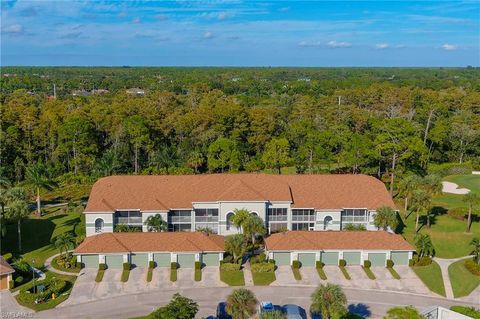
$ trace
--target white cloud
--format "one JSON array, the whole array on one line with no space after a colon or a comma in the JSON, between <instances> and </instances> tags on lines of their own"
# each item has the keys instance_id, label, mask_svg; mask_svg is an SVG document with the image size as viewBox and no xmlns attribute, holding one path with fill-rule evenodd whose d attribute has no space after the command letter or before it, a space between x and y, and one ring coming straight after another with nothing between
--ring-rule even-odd
<instances>
[{"instance_id":1,"label":"white cloud","mask_svg":"<svg viewBox=\"0 0 480 319\"><path fill-rule=\"evenodd\" d=\"M225 11L220 11L222 12L205 12L200 15L202 18L211 19L217 19L222 21L227 19L233 16L233 14L229 12Z\"/></svg>"},{"instance_id":2,"label":"white cloud","mask_svg":"<svg viewBox=\"0 0 480 319\"><path fill-rule=\"evenodd\" d=\"M445 43L441 46L442 48L443 49L447 51L453 51L457 50L458 46L457 45Z\"/></svg>"},{"instance_id":3,"label":"white cloud","mask_svg":"<svg viewBox=\"0 0 480 319\"><path fill-rule=\"evenodd\" d=\"M298 45L302 47L311 47L320 46L321 44L321 42L317 41L300 41Z\"/></svg>"},{"instance_id":4,"label":"white cloud","mask_svg":"<svg viewBox=\"0 0 480 319\"><path fill-rule=\"evenodd\" d=\"M390 47L390 45L386 43L379 43L375 45L376 49L386 49Z\"/></svg>"},{"instance_id":5,"label":"white cloud","mask_svg":"<svg viewBox=\"0 0 480 319\"><path fill-rule=\"evenodd\" d=\"M352 46L351 43L347 42L339 42L332 40L327 43L327 46L331 48L348 48Z\"/></svg>"},{"instance_id":6,"label":"white cloud","mask_svg":"<svg viewBox=\"0 0 480 319\"><path fill-rule=\"evenodd\" d=\"M12 34L12 35L16 34L20 34L23 33L23 26L19 24L13 24L15 25L11 25L2 29L2 33L8 34Z\"/></svg>"},{"instance_id":7,"label":"white cloud","mask_svg":"<svg viewBox=\"0 0 480 319\"><path fill-rule=\"evenodd\" d=\"M212 32L208 31L206 32L204 32L203 37L205 39L212 39L214 36Z\"/></svg>"}]
</instances>

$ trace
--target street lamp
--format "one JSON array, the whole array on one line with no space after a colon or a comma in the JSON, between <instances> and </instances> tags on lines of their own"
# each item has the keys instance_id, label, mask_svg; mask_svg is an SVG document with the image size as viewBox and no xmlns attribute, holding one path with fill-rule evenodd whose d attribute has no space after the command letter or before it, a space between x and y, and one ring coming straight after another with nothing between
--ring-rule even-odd
<instances>
[{"instance_id":1,"label":"street lamp","mask_svg":"<svg viewBox=\"0 0 480 319\"><path fill-rule=\"evenodd\" d=\"M36 293L35 280L35 273L34 268L35 267L31 266L32 270L33 286L33 293ZM36 264L35 263L35 261L33 258L32 260L32 265Z\"/></svg>"}]
</instances>

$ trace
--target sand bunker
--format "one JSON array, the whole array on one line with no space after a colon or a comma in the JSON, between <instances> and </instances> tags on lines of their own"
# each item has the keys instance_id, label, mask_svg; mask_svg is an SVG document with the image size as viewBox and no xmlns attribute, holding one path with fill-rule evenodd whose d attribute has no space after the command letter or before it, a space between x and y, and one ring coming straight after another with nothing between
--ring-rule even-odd
<instances>
[{"instance_id":1,"label":"sand bunker","mask_svg":"<svg viewBox=\"0 0 480 319\"><path fill-rule=\"evenodd\" d=\"M470 190L466 188L458 188L458 184L450 182L443 181L442 184L442 192L446 193L459 194L466 194L470 192Z\"/></svg>"}]
</instances>

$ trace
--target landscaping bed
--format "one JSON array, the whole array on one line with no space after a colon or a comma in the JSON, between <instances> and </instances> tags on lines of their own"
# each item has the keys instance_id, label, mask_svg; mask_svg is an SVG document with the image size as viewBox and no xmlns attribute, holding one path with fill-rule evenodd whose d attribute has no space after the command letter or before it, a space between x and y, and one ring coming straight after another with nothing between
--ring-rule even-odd
<instances>
[{"instance_id":1,"label":"landscaping bed","mask_svg":"<svg viewBox=\"0 0 480 319\"><path fill-rule=\"evenodd\" d=\"M366 274L369 279L374 280L376 279L376 277L370 268L371 267L368 267L362 266L362 268Z\"/></svg>"},{"instance_id":2,"label":"landscaping bed","mask_svg":"<svg viewBox=\"0 0 480 319\"><path fill-rule=\"evenodd\" d=\"M271 284L272 282L276 280L275 271L274 273L275 268L275 264L273 263L262 262L258 263L255 263L251 265L252 278L253 280L254 285L258 285L263 286Z\"/></svg>"},{"instance_id":3,"label":"landscaping bed","mask_svg":"<svg viewBox=\"0 0 480 319\"><path fill-rule=\"evenodd\" d=\"M229 285L230 286L244 286L245 284L244 274L240 264L232 263L221 263L220 268L220 280Z\"/></svg>"},{"instance_id":4,"label":"landscaping bed","mask_svg":"<svg viewBox=\"0 0 480 319\"><path fill-rule=\"evenodd\" d=\"M76 256L71 257L69 262L65 262L65 260L60 256L56 256L51 262L51 266L55 269L61 271L73 273L78 273L81 269L80 265L77 264L76 260ZM75 262L73 262L74 260L75 258Z\"/></svg>"},{"instance_id":5,"label":"landscaping bed","mask_svg":"<svg viewBox=\"0 0 480 319\"><path fill-rule=\"evenodd\" d=\"M449 266L448 271L453 291L454 297L457 298L469 295L474 289L480 285L480 276L475 275L468 270L465 266L466 260L459 260Z\"/></svg>"},{"instance_id":6,"label":"landscaping bed","mask_svg":"<svg viewBox=\"0 0 480 319\"><path fill-rule=\"evenodd\" d=\"M351 278L347 270L344 266L339 266L340 270L345 278L345 279L350 280L351 280Z\"/></svg>"},{"instance_id":7,"label":"landscaping bed","mask_svg":"<svg viewBox=\"0 0 480 319\"><path fill-rule=\"evenodd\" d=\"M393 278L398 280L401 279L400 275L398 274L394 268L390 267L387 268L388 270L391 274Z\"/></svg>"},{"instance_id":8,"label":"landscaping bed","mask_svg":"<svg viewBox=\"0 0 480 319\"><path fill-rule=\"evenodd\" d=\"M433 292L445 297L446 296L445 289L440 267L434 260L430 265L424 266L416 266L412 267L413 270L425 285Z\"/></svg>"}]
</instances>

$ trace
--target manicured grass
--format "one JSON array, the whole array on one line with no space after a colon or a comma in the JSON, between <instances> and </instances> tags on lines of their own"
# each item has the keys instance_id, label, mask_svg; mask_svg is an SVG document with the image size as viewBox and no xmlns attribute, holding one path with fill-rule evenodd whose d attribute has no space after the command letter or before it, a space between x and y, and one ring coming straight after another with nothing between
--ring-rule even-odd
<instances>
[{"instance_id":1,"label":"manicured grass","mask_svg":"<svg viewBox=\"0 0 480 319\"><path fill-rule=\"evenodd\" d=\"M453 291L454 297L457 298L469 295L476 287L480 285L480 277L473 274L464 266L465 260L459 260L449 266L448 271Z\"/></svg>"},{"instance_id":2,"label":"manicured grass","mask_svg":"<svg viewBox=\"0 0 480 319\"><path fill-rule=\"evenodd\" d=\"M347 280L351 280L351 278L346 268L341 266L339 266L340 269L342 273Z\"/></svg>"},{"instance_id":3,"label":"manicured grass","mask_svg":"<svg viewBox=\"0 0 480 319\"><path fill-rule=\"evenodd\" d=\"M297 268L293 268L292 266L292 269L295 280L299 280L298 281L302 279L302 277L299 269Z\"/></svg>"},{"instance_id":4,"label":"manicured grass","mask_svg":"<svg viewBox=\"0 0 480 319\"><path fill-rule=\"evenodd\" d=\"M6 237L2 239L1 252L2 255L9 252L15 255L22 253L26 261L30 263L35 260L34 264L36 268L41 268L47 258L58 253L59 251L52 242L59 235L68 232L72 232L76 224L80 222L80 213L59 214L60 207L46 209L47 214L39 218L32 216L22 222L21 231L22 229L22 252L19 252L17 247L18 245L17 228L16 224L8 224Z\"/></svg>"},{"instance_id":5,"label":"manicured grass","mask_svg":"<svg viewBox=\"0 0 480 319\"><path fill-rule=\"evenodd\" d=\"M262 286L266 286L269 285L276 280L275 272L271 271L273 272L252 272L252 277L254 285Z\"/></svg>"},{"instance_id":6,"label":"manicured grass","mask_svg":"<svg viewBox=\"0 0 480 319\"><path fill-rule=\"evenodd\" d=\"M398 280L401 279L400 275L398 274L394 268L387 268L391 274L393 278Z\"/></svg>"},{"instance_id":7,"label":"manicured grass","mask_svg":"<svg viewBox=\"0 0 480 319\"><path fill-rule=\"evenodd\" d=\"M196 280L197 282L202 280L202 273L201 269L195 269L194 278L195 282Z\"/></svg>"},{"instance_id":8,"label":"manicured grass","mask_svg":"<svg viewBox=\"0 0 480 319\"><path fill-rule=\"evenodd\" d=\"M177 280L177 269L171 269L170 275L170 279L172 282L176 282Z\"/></svg>"},{"instance_id":9,"label":"manicured grass","mask_svg":"<svg viewBox=\"0 0 480 319\"><path fill-rule=\"evenodd\" d=\"M121 277L121 282L125 282L124 283L128 281L130 272L130 270L125 270L125 268L122 272Z\"/></svg>"},{"instance_id":10,"label":"manicured grass","mask_svg":"<svg viewBox=\"0 0 480 319\"><path fill-rule=\"evenodd\" d=\"M370 268L364 267L362 265L362 268L366 274L369 279L374 280L376 279L376 277Z\"/></svg>"},{"instance_id":11,"label":"manicured grass","mask_svg":"<svg viewBox=\"0 0 480 319\"><path fill-rule=\"evenodd\" d=\"M243 270L238 270L236 271L220 271L220 277L221 281L222 281L230 286L244 286L245 282Z\"/></svg>"},{"instance_id":12,"label":"manicured grass","mask_svg":"<svg viewBox=\"0 0 480 319\"><path fill-rule=\"evenodd\" d=\"M324 268L316 268L317 272L319 276L322 280L327 280L327 278L326 274L323 269Z\"/></svg>"},{"instance_id":13,"label":"manicured grass","mask_svg":"<svg viewBox=\"0 0 480 319\"><path fill-rule=\"evenodd\" d=\"M102 281L104 276L105 270L101 269L99 269L96 276L95 281L96 282L100 282Z\"/></svg>"},{"instance_id":14,"label":"manicured grass","mask_svg":"<svg viewBox=\"0 0 480 319\"><path fill-rule=\"evenodd\" d=\"M29 308L35 311L41 311L51 309L55 307L59 304L66 300L69 296L73 287L75 281L77 277L73 276L62 275L50 272L46 272L47 279L53 277L66 281L66 290L59 296L54 299L48 299L45 303L36 304L24 303L17 295L16 298L17 302L21 305Z\"/></svg>"},{"instance_id":15,"label":"manicured grass","mask_svg":"<svg viewBox=\"0 0 480 319\"><path fill-rule=\"evenodd\" d=\"M61 271L73 273L78 273L81 269L82 268L78 266L76 267L66 268L62 267L57 263L59 256L57 256L52 260L51 265L53 268Z\"/></svg>"},{"instance_id":16,"label":"manicured grass","mask_svg":"<svg viewBox=\"0 0 480 319\"><path fill-rule=\"evenodd\" d=\"M432 291L442 296L446 296L445 291L444 284L441 272L440 266L434 261L430 265L426 266L422 266L412 267L413 270L426 286Z\"/></svg>"},{"instance_id":17,"label":"manicured grass","mask_svg":"<svg viewBox=\"0 0 480 319\"><path fill-rule=\"evenodd\" d=\"M153 268L148 268L146 281L149 282L153 281L152 280L153 274Z\"/></svg>"}]
</instances>

